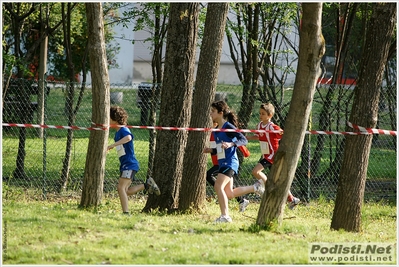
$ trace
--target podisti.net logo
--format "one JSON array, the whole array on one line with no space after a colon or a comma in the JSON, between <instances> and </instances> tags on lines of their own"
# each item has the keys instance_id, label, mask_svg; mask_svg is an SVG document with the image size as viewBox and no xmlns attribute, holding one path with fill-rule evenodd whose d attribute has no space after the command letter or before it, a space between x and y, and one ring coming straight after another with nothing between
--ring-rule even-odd
<instances>
[{"instance_id":1,"label":"podisti.net logo","mask_svg":"<svg viewBox=\"0 0 399 267\"><path fill-rule=\"evenodd\" d=\"M309 243L309 263L366 263L373 264L371 263L389 264L396 263L396 244L384 243Z\"/></svg>"}]
</instances>

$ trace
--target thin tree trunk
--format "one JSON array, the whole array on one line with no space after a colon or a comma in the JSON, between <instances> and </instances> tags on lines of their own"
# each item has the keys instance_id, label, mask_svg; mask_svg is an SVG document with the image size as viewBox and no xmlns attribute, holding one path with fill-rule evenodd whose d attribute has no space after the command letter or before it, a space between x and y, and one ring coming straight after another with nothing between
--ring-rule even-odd
<instances>
[{"instance_id":1,"label":"thin tree trunk","mask_svg":"<svg viewBox=\"0 0 399 267\"><path fill-rule=\"evenodd\" d=\"M67 87L67 95L65 105L65 109L68 119L68 126L72 126L75 122L75 114L73 111L74 100L75 90L75 69L72 60L71 35L70 31L71 29L71 3L66 4L68 5L66 16L65 15L65 3L62 3L63 30L64 34L64 44L65 46L69 78L69 83ZM63 167L61 173L61 181L60 186L58 190L60 192L66 189L68 184L70 172L71 153L73 141L73 137L74 133L72 129L68 129L67 134L67 141L65 151L65 156L63 162Z\"/></svg>"},{"instance_id":2,"label":"thin tree trunk","mask_svg":"<svg viewBox=\"0 0 399 267\"><path fill-rule=\"evenodd\" d=\"M286 121L284 133L280 146L275 156L274 163L265 186L265 190L258 213L257 224L266 228L271 226L275 222L280 225L282 223L283 213L287 197L296 169L308 124L309 116L311 110L313 98L317 80L320 74L320 62L325 50L324 38L321 33L321 23L322 3L303 3L302 6L303 11L302 26L300 33L299 56L297 72L292 99Z\"/></svg>"},{"instance_id":3,"label":"thin tree trunk","mask_svg":"<svg viewBox=\"0 0 399 267\"><path fill-rule=\"evenodd\" d=\"M152 63L151 62L153 81L153 86L151 91L150 114L148 124L152 126L156 126L156 112L159 106L160 94L162 86L163 76L162 62L163 56L162 49L164 44L165 32L166 16L163 16L161 22L161 17L156 16L154 26L154 37ZM156 143L156 137L157 133L156 130L149 130L149 152L147 174L147 178L153 176L152 172L154 168L154 163ZM156 14L161 14L161 7L162 3L155 5L154 10Z\"/></svg>"},{"instance_id":4,"label":"thin tree trunk","mask_svg":"<svg viewBox=\"0 0 399 267\"><path fill-rule=\"evenodd\" d=\"M19 107L22 112L19 114L18 119L21 120L17 123L27 124L25 123L31 123L29 116L33 113L30 101L30 91L31 83L23 79L18 79L19 101L20 107ZM16 161L16 167L13 173L13 178L25 179L29 179L26 174L25 169L25 162L26 152L25 148L27 131L25 127L19 127L19 136L18 151Z\"/></svg>"},{"instance_id":5,"label":"thin tree trunk","mask_svg":"<svg viewBox=\"0 0 399 267\"><path fill-rule=\"evenodd\" d=\"M86 3L86 11L88 28L89 46L89 55L92 77L92 122L98 124L109 125L110 89L110 85L106 52L105 45L104 31L103 14L101 3ZM103 131L97 130L91 132L88 146L82 191L82 195L80 205L82 207L87 207L98 206L101 202L103 191L104 176L105 170L106 151L108 140L109 130Z\"/></svg>"},{"instance_id":6,"label":"thin tree trunk","mask_svg":"<svg viewBox=\"0 0 399 267\"><path fill-rule=\"evenodd\" d=\"M28 62L29 59L25 58L21 49L21 30L23 26L23 22L30 14L34 12L35 8L33 3L28 12L23 14L17 13L14 12L12 3L5 3L5 7L9 12L12 18L12 24L11 26L13 30L14 40L14 52L16 64L17 72L17 77L19 78L16 82L18 83L20 96L19 94L20 109L24 111L21 115L19 123L29 123L28 116L31 112L30 97L29 93L31 84L22 80L24 73L22 65L24 62ZM19 137L18 150L16 160L16 167L13 173L13 177L23 179L28 179L25 170L25 159L26 153L25 149L26 137L26 127L19 127ZM20 10L19 6L23 3L16 3L18 12Z\"/></svg>"}]
</instances>

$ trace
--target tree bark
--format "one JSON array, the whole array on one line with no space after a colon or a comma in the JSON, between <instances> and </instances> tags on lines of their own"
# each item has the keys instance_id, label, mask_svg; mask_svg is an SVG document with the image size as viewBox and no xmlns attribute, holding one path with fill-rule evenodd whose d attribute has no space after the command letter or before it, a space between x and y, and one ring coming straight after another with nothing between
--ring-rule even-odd
<instances>
[{"instance_id":1,"label":"tree bark","mask_svg":"<svg viewBox=\"0 0 399 267\"><path fill-rule=\"evenodd\" d=\"M325 50L324 39L321 32L321 23L322 3L302 3L303 12L302 27L300 31L299 56L297 72L292 99L285 125L284 135L280 142L280 146L275 156L274 163L265 186L265 190L258 213L257 220L257 224L266 228L271 226L275 222L280 225L282 223L283 213L286 200L295 172L303 143L313 99L316 83L320 73L320 62Z\"/></svg>"},{"instance_id":2,"label":"tree bark","mask_svg":"<svg viewBox=\"0 0 399 267\"><path fill-rule=\"evenodd\" d=\"M256 98L256 93L258 89L258 82L260 66L258 66L259 62L263 60L264 52L262 57L258 58L258 45L255 45L254 42L260 42L259 38L260 10L261 3L255 3L254 5L242 4L238 3L235 7L240 7L236 12L234 21L237 25L233 26L237 29L244 29L242 30L230 30L236 35L234 36L228 33L227 38L231 57L237 73L242 85L242 96L241 105L238 114L239 121L241 127L246 128L250 118ZM238 46L235 42L234 38L239 39Z\"/></svg>"},{"instance_id":3,"label":"tree bark","mask_svg":"<svg viewBox=\"0 0 399 267\"><path fill-rule=\"evenodd\" d=\"M210 104L214 99L216 88L226 22L227 12L229 7L229 3L208 3L204 32L198 66L195 90L193 97L193 101L192 114L196 115L191 117L190 127L211 127L210 112ZM206 174L207 158L209 155L201 153L209 139L209 132L203 132L191 131L188 135L188 140L183 163L183 176L180 195L179 210L184 211L191 209L197 210L202 208L206 195L206 182L205 178Z\"/></svg>"},{"instance_id":4,"label":"tree bark","mask_svg":"<svg viewBox=\"0 0 399 267\"><path fill-rule=\"evenodd\" d=\"M15 82L19 83L18 97L20 104L20 109L25 111L21 113L18 123L30 123L28 114L31 113L30 97L29 92L32 84L21 79L24 75L23 66L29 60L24 55L21 49L21 30L23 27L23 23L26 18L35 11L35 4L32 4L31 8L25 13L21 14L20 12L22 3L5 3L4 6L10 14L11 20L11 25L14 38L14 51L15 61L19 64L16 64L17 76L18 80ZM14 178L24 179L29 179L26 174L25 169L25 159L26 153L25 149L26 137L26 127L19 127L19 137L18 150L16 160L16 167L12 174ZM16 5L15 11L13 5Z\"/></svg>"},{"instance_id":5,"label":"tree bark","mask_svg":"<svg viewBox=\"0 0 399 267\"><path fill-rule=\"evenodd\" d=\"M162 89L163 73L163 52L162 54L163 49L164 41L166 33L166 14L161 16L155 16L154 22L153 53L151 65L152 71L153 82L153 86L151 92L151 97L148 124L155 127L158 105L160 97L160 93ZM156 143L156 130L149 130L149 152L147 174L147 178L148 178L153 176L152 171L154 168L154 162ZM163 10L161 9L162 3L156 3L154 9L154 14L164 14Z\"/></svg>"},{"instance_id":6,"label":"tree bark","mask_svg":"<svg viewBox=\"0 0 399 267\"><path fill-rule=\"evenodd\" d=\"M68 126L72 126L75 122L75 115L73 111L74 98L75 94L75 70L72 59L71 36L70 32L71 30L71 3L67 3L67 11L65 15L65 3L62 3L62 14L64 43L66 54L67 63L68 69L69 83L67 83L66 90L67 91L65 105L65 112L68 119ZM72 129L68 129L67 134L67 139L61 174L60 182L59 186L58 191L61 192L66 190L69 180L70 176L70 171L71 155L74 133Z\"/></svg>"},{"instance_id":7,"label":"tree bark","mask_svg":"<svg viewBox=\"0 0 399 267\"><path fill-rule=\"evenodd\" d=\"M164 79L161 94L161 99L159 124L161 126L188 127L190 122L194 75L196 46L198 26L199 3L170 3L170 10L166 49ZM154 164L155 168L153 172L154 178L161 190L161 196L156 196L150 195L142 211L146 212L156 209L172 211L178 208L179 202L179 193L183 170L183 158L187 140L187 132L181 131L160 130L157 134Z\"/></svg>"},{"instance_id":8,"label":"tree bark","mask_svg":"<svg viewBox=\"0 0 399 267\"><path fill-rule=\"evenodd\" d=\"M92 122L98 124L109 125L110 85L104 35L103 13L101 3L86 3L86 11L88 28L89 48L90 46L89 56L92 78ZM101 202L102 197L105 168L106 150L109 132L105 131L95 130L90 133L84 176L80 206L85 207L98 206Z\"/></svg>"},{"instance_id":9,"label":"tree bark","mask_svg":"<svg viewBox=\"0 0 399 267\"><path fill-rule=\"evenodd\" d=\"M350 118L351 123L368 128L375 128L378 116L378 104L384 69L387 62L388 54L396 22L396 3L373 3L373 9L366 37L366 42L364 52L362 57L361 66L358 83L355 89L355 95ZM356 136L346 136L344 154L342 167L340 173L336 201L332 218L331 229L336 230L343 229L347 231L358 232L361 230L361 210L364 194L370 149L373 135L358 135Z\"/></svg>"}]
</instances>

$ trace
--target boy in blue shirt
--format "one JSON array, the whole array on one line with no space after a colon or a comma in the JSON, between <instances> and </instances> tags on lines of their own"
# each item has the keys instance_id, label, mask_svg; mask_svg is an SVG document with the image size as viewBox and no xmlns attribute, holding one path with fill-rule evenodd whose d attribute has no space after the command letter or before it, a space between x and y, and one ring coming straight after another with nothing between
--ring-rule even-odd
<instances>
[{"instance_id":1,"label":"boy in blue shirt","mask_svg":"<svg viewBox=\"0 0 399 267\"><path fill-rule=\"evenodd\" d=\"M114 138L115 142L107 147L107 151L116 148L120 163L120 176L117 187L118 193L122 208L124 214L129 214L128 203L128 196L132 195L143 190L144 190L150 194L160 195L160 190L152 177L148 178L145 183L140 184L130 187L131 183L135 180L135 175L139 169L139 163L135 155L133 141L134 137L127 126L126 128L128 116L126 111L122 107L116 106L110 108L110 125L118 125L118 128Z\"/></svg>"}]
</instances>

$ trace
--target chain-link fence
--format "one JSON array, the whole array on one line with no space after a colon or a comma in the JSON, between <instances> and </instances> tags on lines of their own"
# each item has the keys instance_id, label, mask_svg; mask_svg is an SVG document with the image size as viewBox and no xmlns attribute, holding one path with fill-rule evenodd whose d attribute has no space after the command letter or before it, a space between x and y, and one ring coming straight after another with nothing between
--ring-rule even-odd
<instances>
[{"instance_id":1,"label":"chain-link fence","mask_svg":"<svg viewBox=\"0 0 399 267\"><path fill-rule=\"evenodd\" d=\"M22 188L36 188L44 192L81 191L86 158L90 130L71 130L63 128L46 128L12 127L3 125L2 134L3 186L16 186ZM58 83L47 83L44 98L43 113L38 102L39 85L27 80L13 80L3 93L3 123L26 123L40 124L42 117L44 124L54 126L65 126L72 125L91 128L92 94L90 86L83 88L81 84ZM307 134L291 190L293 194L304 200L322 197L329 199L334 198L342 159L344 135L332 134L325 135ZM369 161L365 196L366 200L396 199L396 136L384 135L374 135ZM353 89L340 86L336 88L317 87L308 130L344 131L349 117ZM129 114L128 125L148 125L153 94L151 84L133 84L131 85L111 85L111 105L121 105ZM259 107L262 102L270 100L276 107L276 114L273 121L283 128L292 93L292 88L285 88L279 91L279 100L259 97L255 102L247 128L254 129L259 121ZM379 113L378 129L396 130L396 88L383 88ZM149 154L149 130L132 128L135 149L141 168L136 177L145 180ZM241 163L239 177L236 181L236 185L250 185L255 181L250 172L261 156L259 142L251 141L247 144L252 155ZM226 100L232 110L238 113L240 108L242 95L242 85L218 85L216 98ZM104 192L115 192L119 173L119 162L116 154L111 151L106 158ZM110 128L109 142L112 143L115 129ZM213 189L207 186L207 194L214 195ZM263 90L276 90L276 86L272 88L265 86ZM210 157L208 167L211 167Z\"/></svg>"}]
</instances>

